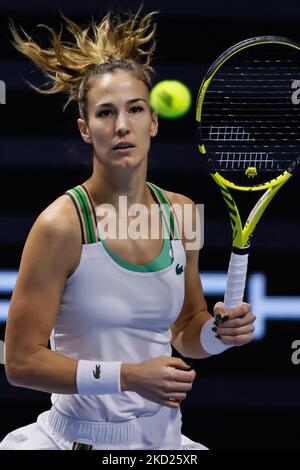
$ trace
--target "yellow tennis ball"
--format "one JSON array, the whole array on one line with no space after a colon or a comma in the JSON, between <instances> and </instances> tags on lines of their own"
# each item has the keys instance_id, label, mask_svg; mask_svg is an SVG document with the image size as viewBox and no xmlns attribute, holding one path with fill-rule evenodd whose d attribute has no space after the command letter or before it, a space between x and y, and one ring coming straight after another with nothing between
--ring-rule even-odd
<instances>
[{"instance_id":1,"label":"yellow tennis ball","mask_svg":"<svg viewBox=\"0 0 300 470\"><path fill-rule=\"evenodd\" d=\"M159 116L172 119L181 117L189 111L192 101L192 97L188 88L181 82L174 80L164 80L155 85L150 94L150 103L153 110L156 111Z\"/></svg>"}]
</instances>

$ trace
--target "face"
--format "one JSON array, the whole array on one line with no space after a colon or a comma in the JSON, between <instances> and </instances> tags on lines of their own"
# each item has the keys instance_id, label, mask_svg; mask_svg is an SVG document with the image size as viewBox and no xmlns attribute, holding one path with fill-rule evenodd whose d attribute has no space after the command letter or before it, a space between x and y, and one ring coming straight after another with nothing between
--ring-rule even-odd
<instances>
[{"instance_id":1,"label":"face","mask_svg":"<svg viewBox=\"0 0 300 470\"><path fill-rule=\"evenodd\" d=\"M149 103L149 91L143 82L135 77L133 73L121 70L117 70L112 73L107 73L99 77L95 85L88 93L88 124L82 119L78 119L78 125L84 141L93 145L95 158L106 167L134 167L143 160L146 160L150 144L150 139L157 134L158 124L156 112L152 114Z\"/></svg>"}]
</instances>

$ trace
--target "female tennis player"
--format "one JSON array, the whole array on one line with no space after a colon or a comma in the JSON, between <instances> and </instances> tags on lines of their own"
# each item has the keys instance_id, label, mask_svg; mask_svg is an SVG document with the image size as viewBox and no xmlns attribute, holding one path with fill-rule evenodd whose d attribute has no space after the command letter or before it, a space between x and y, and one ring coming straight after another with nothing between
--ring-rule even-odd
<instances>
[{"instance_id":1,"label":"female tennis player","mask_svg":"<svg viewBox=\"0 0 300 470\"><path fill-rule=\"evenodd\" d=\"M6 372L9 382L14 385L52 393L52 408L38 416L37 422L16 430L7 435L0 445L0 449L70 450L75 449L206 449L202 445L181 434L182 423L180 405L192 387L196 372L182 359L172 357L171 344L184 358L201 358L220 353L229 347L242 345L252 341L254 316L249 305L245 303L225 313L222 302L214 306L214 317L208 312L198 274L198 249L189 249L185 226L181 227L176 215L186 204L193 207L193 225L197 217L197 206L187 197L164 190L146 181L148 153L151 139L156 136L158 129L158 115L150 109L151 72L150 61L155 48L153 13L141 17L137 14L124 19L109 14L99 23L93 22L86 30L64 17L65 25L75 40L67 43L51 29L52 43L50 48L42 49L24 30L22 36L12 24L11 28L16 48L48 74L52 86L35 90L44 93L66 92L79 106L78 126L82 137L93 152L93 170L90 178L63 194L41 213L32 227L24 248L18 278L11 301L6 332ZM136 221L130 210L137 205L143 208L140 222L148 226L147 236L133 237L132 223ZM125 199L129 208L127 218L121 211L120 202ZM116 221L116 235L103 229L112 224L111 220ZM159 237L152 237L153 217L157 222Z\"/></svg>"}]
</instances>

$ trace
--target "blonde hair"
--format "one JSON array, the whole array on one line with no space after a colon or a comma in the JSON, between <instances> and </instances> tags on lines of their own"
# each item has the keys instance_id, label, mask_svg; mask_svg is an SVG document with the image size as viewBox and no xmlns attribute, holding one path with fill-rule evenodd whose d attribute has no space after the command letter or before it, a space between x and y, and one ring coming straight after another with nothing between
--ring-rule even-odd
<instances>
[{"instance_id":1,"label":"blonde hair","mask_svg":"<svg viewBox=\"0 0 300 470\"><path fill-rule=\"evenodd\" d=\"M156 12L150 13L139 19L140 10L134 15L130 15L127 20L121 21L119 15L112 16L111 11L97 24L93 19L87 28L83 29L75 23L61 14L68 30L76 42L63 42L61 38L63 26L58 34L51 28L43 24L37 26L46 28L52 35L52 43L50 48L43 49L21 28L25 38L22 38L11 21L10 30L14 40L13 44L17 50L31 59L44 73L51 80L42 86L52 84L47 88L39 88L27 82L37 92L45 94L52 94L65 91L69 97L63 109L72 101L78 101L80 116L87 120L87 93L94 85L98 75L120 69L131 71L139 79L143 81L149 90L151 89L151 77L153 70L150 64L156 45L154 38L156 24L152 22L152 17Z\"/></svg>"}]
</instances>

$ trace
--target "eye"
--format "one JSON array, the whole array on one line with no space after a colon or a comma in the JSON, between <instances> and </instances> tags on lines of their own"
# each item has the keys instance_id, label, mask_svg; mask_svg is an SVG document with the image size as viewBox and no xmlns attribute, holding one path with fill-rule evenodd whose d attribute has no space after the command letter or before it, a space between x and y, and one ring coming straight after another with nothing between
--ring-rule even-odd
<instances>
[{"instance_id":1,"label":"eye","mask_svg":"<svg viewBox=\"0 0 300 470\"><path fill-rule=\"evenodd\" d=\"M134 106L130 108L130 111L134 114L136 114L144 110L143 109L141 106Z\"/></svg>"},{"instance_id":2,"label":"eye","mask_svg":"<svg viewBox=\"0 0 300 470\"><path fill-rule=\"evenodd\" d=\"M96 115L98 116L96 117L100 117L103 118L107 117L111 115L111 110L109 109L103 109L100 111L98 111Z\"/></svg>"}]
</instances>

